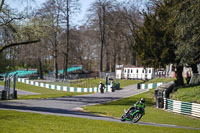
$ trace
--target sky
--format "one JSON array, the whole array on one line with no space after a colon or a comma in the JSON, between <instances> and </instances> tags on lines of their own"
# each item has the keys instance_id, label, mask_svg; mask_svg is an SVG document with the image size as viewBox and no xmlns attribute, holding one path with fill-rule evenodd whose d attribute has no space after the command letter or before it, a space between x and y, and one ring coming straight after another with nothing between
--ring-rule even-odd
<instances>
[{"instance_id":1,"label":"sky","mask_svg":"<svg viewBox=\"0 0 200 133\"><path fill-rule=\"evenodd\" d=\"M34 8L38 8L40 7L42 3L46 2L48 0L33 0L36 2L29 2L32 0L6 0L7 4L10 4L8 5L15 9L18 9L19 11L23 11L24 7L28 5L30 7ZM84 24L85 20L84 19L87 14L87 11L90 6L94 0L79 0L80 2L81 7L81 11L75 15L77 17L73 17L73 25L77 25L79 26L83 24ZM116 0L119 1L128 1L126 0ZM147 0L140 0L142 1L146 1ZM141 1L139 0L137 0L139 1Z\"/></svg>"},{"instance_id":2,"label":"sky","mask_svg":"<svg viewBox=\"0 0 200 133\"><path fill-rule=\"evenodd\" d=\"M72 19L75 19L73 23L76 25L79 25L83 23L84 16L85 16L89 7L93 0L80 0L81 10L77 15L76 13L76 17ZM23 11L24 7L27 6L27 2L22 2L25 0L7 0L7 2L6 0L7 4L9 4L12 8L17 9L20 11ZM30 6L33 8L39 8L37 7L42 6L40 5L48 0L35 0L35 2L30 2L29 2L28 6ZM29 1L31 0L26 0ZM29 4L31 3L31 5Z\"/></svg>"}]
</instances>

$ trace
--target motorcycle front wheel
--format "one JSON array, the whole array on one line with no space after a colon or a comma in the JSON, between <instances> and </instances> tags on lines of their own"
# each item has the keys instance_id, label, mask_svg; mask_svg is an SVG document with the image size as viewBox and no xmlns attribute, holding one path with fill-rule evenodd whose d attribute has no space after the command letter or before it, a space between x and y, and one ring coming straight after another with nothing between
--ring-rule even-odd
<instances>
[{"instance_id":1,"label":"motorcycle front wheel","mask_svg":"<svg viewBox=\"0 0 200 133\"><path fill-rule=\"evenodd\" d=\"M121 121L125 121L126 117L126 113L124 113L121 117L120 121L121 119Z\"/></svg>"},{"instance_id":2,"label":"motorcycle front wheel","mask_svg":"<svg viewBox=\"0 0 200 133\"><path fill-rule=\"evenodd\" d=\"M139 121L141 119L142 115L141 113L137 113L133 115L132 122L135 123Z\"/></svg>"}]
</instances>

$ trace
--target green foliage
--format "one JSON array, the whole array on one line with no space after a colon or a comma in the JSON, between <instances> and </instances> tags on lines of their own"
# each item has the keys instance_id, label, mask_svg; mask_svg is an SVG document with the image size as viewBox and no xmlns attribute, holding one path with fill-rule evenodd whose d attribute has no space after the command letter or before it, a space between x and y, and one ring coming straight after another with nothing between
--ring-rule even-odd
<instances>
[{"instance_id":1,"label":"green foliage","mask_svg":"<svg viewBox=\"0 0 200 133\"><path fill-rule=\"evenodd\" d=\"M179 59L181 64L185 64L185 63L189 64L193 64L197 62L198 61L196 60L200 58L200 44L199 46L200 38L200 1L198 0L182 0L176 5L175 10L172 11L174 23L174 25L176 25L174 30L175 32L175 37L173 40L176 45L177 45L177 49L175 52L177 57L175 58Z\"/></svg>"},{"instance_id":2,"label":"green foliage","mask_svg":"<svg viewBox=\"0 0 200 133\"><path fill-rule=\"evenodd\" d=\"M136 47L137 54L142 64L148 66L153 66L157 67L164 66L170 63L175 63L178 65L189 64L193 64L197 62L200 57L200 44L199 46L200 38L200 4L199 0L179 0L181 1L173 0L165 0L156 5L156 10L152 13L144 13L144 24L139 29L136 33L136 44L135 49Z\"/></svg>"},{"instance_id":3,"label":"green foliage","mask_svg":"<svg viewBox=\"0 0 200 133\"><path fill-rule=\"evenodd\" d=\"M151 66L159 68L171 63L177 65L177 80L179 86L184 86L182 75L183 67L186 64L193 65L200 62L200 44L199 46L200 38L200 4L199 0L178 0L180 1L174 0L165 0L158 2L155 6L155 11L148 13L144 13L144 24L139 29L136 33L135 41L136 43L135 47L136 51L141 63L145 66ZM197 71L195 67L193 67L193 72Z\"/></svg>"},{"instance_id":4,"label":"green foliage","mask_svg":"<svg viewBox=\"0 0 200 133\"><path fill-rule=\"evenodd\" d=\"M167 21L168 23L169 16L167 8L162 5L158 6L154 14L150 14L144 13L144 24L139 29L136 33L136 37L135 42L136 40L136 48L137 54L140 59L140 61L143 65L148 66L158 67L162 67L167 64L174 62L174 60L175 56L173 51L175 47L174 46L171 42L171 39L173 35L170 30L171 29L167 27Z\"/></svg>"}]
</instances>

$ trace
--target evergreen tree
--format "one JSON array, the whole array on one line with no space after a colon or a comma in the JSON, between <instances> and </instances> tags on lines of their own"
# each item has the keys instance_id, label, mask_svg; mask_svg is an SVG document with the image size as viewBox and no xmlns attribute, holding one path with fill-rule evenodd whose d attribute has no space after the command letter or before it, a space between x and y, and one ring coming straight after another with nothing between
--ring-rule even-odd
<instances>
[{"instance_id":1,"label":"evergreen tree","mask_svg":"<svg viewBox=\"0 0 200 133\"><path fill-rule=\"evenodd\" d=\"M136 44L135 49L136 47L137 54L142 64L146 66L163 67L170 63L176 64L177 68L177 79L179 85L184 85L182 74L184 64L188 64L194 67L193 72L197 72L196 63L200 62L199 61L200 55L200 44L199 46L200 38L200 33L199 35L200 29L200 1L196 0L190 1L192 0L163 0L162 2L156 3L155 11L153 12L144 13L144 22L143 26L139 28L139 30L136 34Z\"/></svg>"}]
</instances>

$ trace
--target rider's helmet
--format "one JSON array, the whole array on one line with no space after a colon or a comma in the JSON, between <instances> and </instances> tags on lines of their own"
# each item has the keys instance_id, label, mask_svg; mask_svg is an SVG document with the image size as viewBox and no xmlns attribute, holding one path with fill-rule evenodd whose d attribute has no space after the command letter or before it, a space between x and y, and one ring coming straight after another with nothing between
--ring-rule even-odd
<instances>
[{"instance_id":1,"label":"rider's helmet","mask_svg":"<svg viewBox=\"0 0 200 133\"><path fill-rule=\"evenodd\" d=\"M140 101L142 101L140 102L144 104L145 103L145 99L143 98L142 97Z\"/></svg>"}]
</instances>

